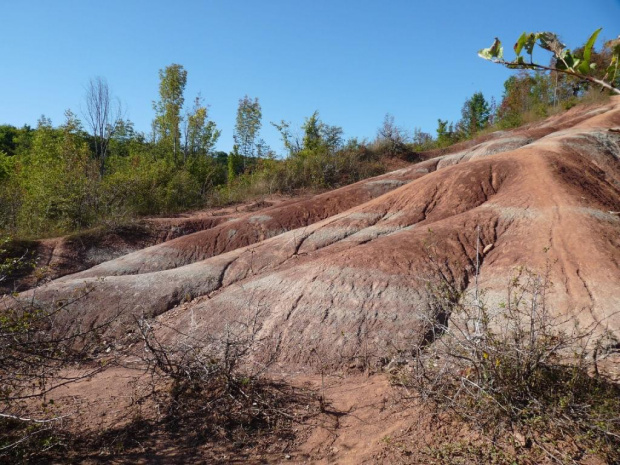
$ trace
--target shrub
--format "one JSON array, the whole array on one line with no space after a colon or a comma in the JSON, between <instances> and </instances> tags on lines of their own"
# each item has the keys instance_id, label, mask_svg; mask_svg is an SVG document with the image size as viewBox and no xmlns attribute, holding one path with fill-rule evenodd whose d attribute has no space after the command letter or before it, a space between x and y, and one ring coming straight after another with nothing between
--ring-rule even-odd
<instances>
[{"instance_id":1,"label":"shrub","mask_svg":"<svg viewBox=\"0 0 620 465\"><path fill-rule=\"evenodd\" d=\"M91 360L91 355L99 346L101 332L110 322L83 329L74 314L69 314L71 306L92 290L85 287L72 298L42 307L37 304L35 298L23 300L17 295L5 295L0 302L0 461L26 460L56 445L62 418L54 409L54 403L47 400L47 395L58 387L94 376L102 367L95 364L85 368L84 363ZM0 250L0 282L8 279L22 268L32 266L25 253L19 258L5 257Z\"/></svg>"},{"instance_id":2,"label":"shrub","mask_svg":"<svg viewBox=\"0 0 620 465\"><path fill-rule=\"evenodd\" d=\"M260 311L249 314L245 321L236 321L229 324L218 334L201 334L197 336L181 333L154 321L142 318L137 321L138 333L144 346L143 358L152 383L152 392L158 405L158 409L164 413L164 424L179 430L186 430L198 441L210 438L233 439L256 432L275 431L276 435L289 434L291 422L296 419L292 412L295 404L310 405L312 399L266 377L265 373L274 361L277 353L277 342L271 338L262 338L258 336ZM156 335L156 329L173 333L174 342L167 343ZM305 415L312 415L311 411L305 410Z\"/></svg>"},{"instance_id":3,"label":"shrub","mask_svg":"<svg viewBox=\"0 0 620 465\"><path fill-rule=\"evenodd\" d=\"M552 316L545 300L551 286L547 273L539 274L520 267L510 282L505 302L492 309L487 306L482 292L463 296L444 278L428 286L433 298L430 312L426 320L429 337L413 348L416 357L414 370L404 383L415 388L423 398L434 401L440 407L449 409L498 440L507 442L506 433L514 433L527 439L521 446L525 448L533 446L546 455L567 459L567 450L576 449L581 455L590 450L612 463L620 461L620 387L599 373L597 362L599 347L609 348L618 343L597 324L583 328L569 317L562 319ZM557 444L564 441L564 448Z\"/></svg>"}]
</instances>

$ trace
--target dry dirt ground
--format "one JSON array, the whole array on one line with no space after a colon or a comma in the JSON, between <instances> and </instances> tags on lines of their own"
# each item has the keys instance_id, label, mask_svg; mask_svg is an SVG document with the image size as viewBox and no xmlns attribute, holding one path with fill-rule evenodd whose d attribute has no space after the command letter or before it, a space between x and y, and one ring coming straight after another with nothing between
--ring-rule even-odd
<instances>
[{"instance_id":1,"label":"dry dirt ground","mask_svg":"<svg viewBox=\"0 0 620 465\"><path fill-rule=\"evenodd\" d=\"M23 292L20 297L47 304L81 296L64 324L90 326L114 318L105 339L110 351L127 352L134 317L151 316L159 321L158 337L171 343L182 337L221 333L227 328L250 320L257 321L258 337L277 341L277 362L296 376L287 375L292 385L321 389L315 359L320 358L321 370L351 370L363 355L388 364L425 336L420 332L431 300L428 289L438 268L459 291L472 291L478 246L480 263L479 282L491 307L504 301L508 282L516 267L523 266L539 271L547 268L553 285L547 301L555 313L587 325L596 322L620 337L620 96L603 105L581 107L518 130L495 133L407 167L333 191L301 198L271 198L257 204L166 219L153 219L129 232L120 230L110 235L44 241L40 246L43 264L53 265L55 278L43 286ZM336 414L322 414L282 453L263 458L267 461L347 463L423 460L418 453L430 431L432 414L407 403L397 403L385 377L346 374L341 378L330 376L326 396ZM120 373L110 371L90 380L91 398L118 399L129 394ZM412 444L397 438L418 436ZM464 439L476 437L464 430Z\"/></svg>"},{"instance_id":2,"label":"dry dirt ground","mask_svg":"<svg viewBox=\"0 0 620 465\"><path fill-rule=\"evenodd\" d=\"M69 452L66 460L77 463L309 463L315 464L406 463L442 463L438 449L442 443L489 445L486 441L462 422L447 419L446 415L434 411L424 406L404 389L395 388L384 374L334 373L323 376L296 372L272 374L274 378L303 393L309 393L308 404L297 406L302 413L293 424L290 434L259 439L239 445L234 442L205 441L197 445L188 440L165 431L141 430L135 419L156 419L151 406L137 402L148 383L142 370L115 367L105 371L87 381L71 384L59 389L52 394L58 414L71 413L70 428L74 431L95 435L104 432L100 441L86 452ZM325 410L318 412L316 398L320 395L326 398Z\"/></svg>"}]
</instances>

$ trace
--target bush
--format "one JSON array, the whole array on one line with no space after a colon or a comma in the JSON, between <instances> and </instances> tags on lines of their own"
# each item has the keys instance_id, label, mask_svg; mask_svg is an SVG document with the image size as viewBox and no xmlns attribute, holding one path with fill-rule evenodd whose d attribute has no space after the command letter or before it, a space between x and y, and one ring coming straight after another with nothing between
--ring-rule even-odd
<instances>
[{"instance_id":1,"label":"bush","mask_svg":"<svg viewBox=\"0 0 620 465\"><path fill-rule=\"evenodd\" d=\"M275 360L277 352L277 340L258 337L260 312L251 313L245 321L238 321L228 324L220 334L201 334L197 336L179 333L161 324L143 318L137 321L138 333L144 346L143 358L152 383L152 392L158 405L158 410L164 412L164 423L176 430L187 430L197 441L217 438L231 440L258 432L275 430L277 435L289 434L291 422L296 419L292 411L295 404L303 404L306 408L304 416L314 414L306 409L313 400L291 388L269 379L264 375ZM174 335L175 342L165 343L156 336L155 326Z\"/></svg>"},{"instance_id":2,"label":"bush","mask_svg":"<svg viewBox=\"0 0 620 465\"><path fill-rule=\"evenodd\" d=\"M83 328L70 311L70 307L90 292L90 288L84 288L69 300L56 302L46 307L38 306L34 298L23 300L17 295L6 295L0 302L0 461L26 460L57 445L57 439L62 433L60 427L63 416L58 416L53 402L46 400L47 395L57 388L92 376L100 370L102 366L92 365L85 368L84 363L92 360L91 355L98 349L101 332L111 321L106 322L95 327ZM17 258L3 256L0 249L0 282L11 279L12 275L25 267L29 269L32 265L25 254ZM72 322L70 328L66 321Z\"/></svg>"},{"instance_id":3,"label":"bush","mask_svg":"<svg viewBox=\"0 0 620 465\"><path fill-rule=\"evenodd\" d=\"M561 320L552 316L546 304L546 296L550 288L548 273L540 274L520 268L510 282L505 302L492 310L485 304L483 292L473 296L462 296L446 279L437 281L428 287L433 298L430 312L426 320L429 338L414 348L415 368L403 383L415 388L423 398L434 401L437 405L455 412L462 418L508 445L513 434L526 439L520 446L526 448L534 446L545 455L569 460L567 450L583 455L587 451L594 452L612 464L620 460L620 387L599 373L598 360L601 348L611 348L617 343L611 335L601 331L599 324L584 328L571 322L572 316Z\"/></svg>"}]
</instances>

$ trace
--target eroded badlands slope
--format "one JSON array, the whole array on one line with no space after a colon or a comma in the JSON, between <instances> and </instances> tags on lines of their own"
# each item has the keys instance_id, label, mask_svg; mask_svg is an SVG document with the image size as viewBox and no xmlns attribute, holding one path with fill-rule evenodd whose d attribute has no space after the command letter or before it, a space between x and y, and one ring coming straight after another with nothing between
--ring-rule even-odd
<instances>
[{"instance_id":1,"label":"eroded badlands slope","mask_svg":"<svg viewBox=\"0 0 620 465\"><path fill-rule=\"evenodd\" d=\"M540 271L548 264L553 285L548 301L555 313L572 315L585 323L598 320L620 335L620 274L620 98L616 97L603 106L577 108L529 128L493 134L482 141L461 145L462 150L433 158L388 174L308 199L291 201L214 223L207 229L117 258L21 295L46 302L80 296L70 322L90 325L120 313L110 334L120 336L129 331L133 315L157 316L165 325L161 333L172 340L182 334L219 333L225 326L256 318L262 335L276 338L281 361L303 362L316 353L328 353L332 363L345 363L362 349L387 354L423 337L420 325L429 305L428 284L438 270L428 264L432 260L458 289L472 288L478 226L484 254L481 258L480 280L492 304L502 299L512 271L521 264Z\"/></svg>"}]
</instances>

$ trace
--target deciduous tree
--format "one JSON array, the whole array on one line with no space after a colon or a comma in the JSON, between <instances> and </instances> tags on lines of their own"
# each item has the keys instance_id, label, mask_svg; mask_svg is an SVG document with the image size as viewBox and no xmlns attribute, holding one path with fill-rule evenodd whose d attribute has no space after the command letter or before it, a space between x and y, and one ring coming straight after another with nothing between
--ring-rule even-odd
<instances>
[{"instance_id":1,"label":"deciduous tree","mask_svg":"<svg viewBox=\"0 0 620 465\"><path fill-rule=\"evenodd\" d=\"M193 107L186 115L184 130L184 161L187 161L188 157L200 155L206 155L210 154L219 138L221 131L217 130L216 124L208 119L208 108L204 103L202 98L199 96L195 98Z\"/></svg>"},{"instance_id":2,"label":"deciduous tree","mask_svg":"<svg viewBox=\"0 0 620 465\"><path fill-rule=\"evenodd\" d=\"M154 135L157 141L169 147L172 151L174 163L177 163L177 151L180 144L180 124L183 118L181 112L184 102L184 92L187 80L187 72L182 65L176 64L171 64L164 69L159 71L160 83L159 87L160 101L154 103L154 108L156 113L156 117L153 123Z\"/></svg>"},{"instance_id":3,"label":"deciduous tree","mask_svg":"<svg viewBox=\"0 0 620 465\"><path fill-rule=\"evenodd\" d=\"M234 136L234 141L238 148L239 154L244 157L244 165L246 159L256 156L256 142L262 123L261 121L262 115L261 107L258 98L252 99L246 95L239 102L237 113Z\"/></svg>"}]
</instances>

